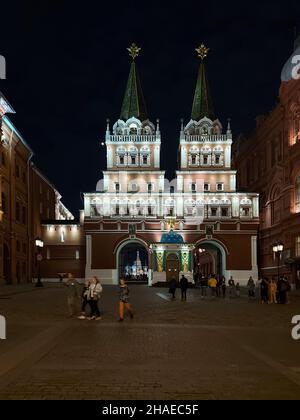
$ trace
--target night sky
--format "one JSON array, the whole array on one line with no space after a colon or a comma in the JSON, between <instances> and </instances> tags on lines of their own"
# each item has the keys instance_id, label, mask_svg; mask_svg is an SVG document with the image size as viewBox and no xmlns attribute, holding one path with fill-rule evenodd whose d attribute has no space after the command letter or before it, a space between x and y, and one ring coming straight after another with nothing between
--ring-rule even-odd
<instances>
[{"instance_id":1,"label":"night sky","mask_svg":"<svg viewBox=\"0 0 300 420\"><path fill-rule=\"evenodd\" d=\"M63 201L76 217L82 205L80 192L93 191L105 165L105 149L99 146L104 137L107 117L113 124L119 116L130 65L130 61L126 49L133 41L143 48L137 62L149 114L153 122L160 117L163 143L161 165L171 178L177 165L177 151L181 118L189 121L199 62L194 49L203 41L210 49L207 68L216 115L225 126L227 117L231 118L234 135L251 131L255 125L255 117L272 109L277 101L281 69L293 50L294 28L300 33L300 0L275 2L271 1L250 2L210 1L109 1L18 1L10 0L1 3L1 33L0 54L5 56L7 64L7 80L0 80L0 89L17 112L11 119L35 152L35 163L63 194Z\"/></svg>"}]
</instances>

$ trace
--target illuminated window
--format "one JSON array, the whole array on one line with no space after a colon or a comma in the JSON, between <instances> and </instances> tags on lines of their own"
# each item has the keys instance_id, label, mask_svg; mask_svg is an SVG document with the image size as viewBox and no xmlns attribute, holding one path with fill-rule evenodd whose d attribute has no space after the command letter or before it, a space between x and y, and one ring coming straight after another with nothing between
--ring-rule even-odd
<instances>
[{"instance_id":1,"label":"illuminated window","mask_svg":"<svg viewBox=\"0 0 300 420\"><path fill-rule=\"evenodd\" d=\"M65 234L64 230L61 230L60 237L61 243L64 243L65 241Z\"/></svg>"},{"instance_id":2,"label":"illuminated window","mask_svg":"<svg viewBox=\"0 0 300 420\"><path fill-rule=\"evenodd\" d=\"M228 217L229 213L229 209L225 207L224 206L221 210L221 216L224 217Z\"/></svg>"},{"instance_id":3,"label":"illuminated window","mask_svg":"<svg viewBox=\"0 0 300 420\"><path fill-rule=\"evenodd\" d=\"M76 250L75 256L76 260L79 260L80 258L80 254L79 250Z\"/></svg>"},{"instance_id":4,"label":"illuminated window","mask_svg":"<svg viewBox=\"0 0 300 420\"><path fill-rule=\"evenodd\" d=\"M217 215L217 211L219 210L215 207L212 207L211 210L211 215L212 217L216 217Z\"/></svg>"},{"instance_id":5,"label":"illuminated window","mask_svg":"<svg viewBox=\"0 0 300 420\"><path fill-rule=\"evenodd\" d=\"M242 216L247 217L251 216L250 215L250 208L246 207L243 207L241 212Z\"/></svg>"},{"instance_id":6,"label":"illuminated window","mask_svg":"<svg viewBox=\"0 0 300 420\"><path fill-rule=\"evenodd\" d=\"M204 183L204 191L208 192L209 190L210 192L210 184L208 183Z\"/></svg>"},{"instance_id":7,"label":"illuminated window","mask_svg":"<svg viewBox=\"0 0 300 420\"><path fill-rule=\"evenodd\" d=\"M224 184L222 183L217 183L217 191L223 191L224 189Z\"/></svg>"},{"instance_id":8,"label":"illuminated window","mask_svg":"<svg viewBox=\"0 0 300 420\"><path fill-rule=\"evenodd\" d=\"M295 242L295 255L296 257L300 257L300 236L297 236Z\"/></svg>"}]
</instances>

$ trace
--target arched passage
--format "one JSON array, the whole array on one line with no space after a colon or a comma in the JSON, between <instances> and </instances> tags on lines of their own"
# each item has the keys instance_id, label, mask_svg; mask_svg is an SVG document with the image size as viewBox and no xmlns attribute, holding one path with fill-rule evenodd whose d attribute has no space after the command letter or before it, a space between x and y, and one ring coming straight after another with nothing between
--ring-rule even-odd
<instances>
[{"instance_id":1,"label":"arched passage","mask_svg":"<svg viewBox=\"0 0 300 420\"><path fill-rule=\"evenodd\" d=\"M127 241L119 246L116 255L116 259L118 274L118 279L123 278L128 282L132 282L140 284L148 284L149 259L149 255L147 246L142 242L135 240L131 241Z\"/></svg>"},{"instance_id":2,"label":"arched passage","mask_svg":"<svg viewBox=\"0 0 300 420\"><path fill-rule=\"evenodd\" d=\"M226 256L228 252L226 248L220 242L213 240L204 240L198 242L195 247L194 256L194 270L195 274L201 272L202 275L216 274L222 276L222 275L226 276Z\"/></svg>"}]
</instances>

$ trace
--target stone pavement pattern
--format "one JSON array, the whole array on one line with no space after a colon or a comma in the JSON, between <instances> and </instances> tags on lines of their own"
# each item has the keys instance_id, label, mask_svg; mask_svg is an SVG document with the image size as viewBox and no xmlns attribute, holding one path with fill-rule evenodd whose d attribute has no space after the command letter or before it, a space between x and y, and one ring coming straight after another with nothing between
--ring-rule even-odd
<instances>
[{"instance_id":1,"label":"stone pavement pattern","mask_svg":"<svg viewBox=\"0 0 300 420\"><path fill-rule=\"evenodd\" d=\"M0 341L0 399L210 399L300 399L300 341L291 340L291 317L300 313L300 296L292 296L290 305L260 305L256 302L248 302L247 297L232 299L201 300L199 290L189 290L187 302L176 301L172 302L161 298L157 293L162 293L167 297L166 290L131 285L131 293L135 316L133 320L127 319L122 323L117 323L117 288L105 286L101 302L102 320L97 322L85 320L69 319L66 314L65 292L62 285L54 284L36 290L32 285L0 289L0 314L7 316L8 338Z\"/></svg>"}]
</instances>

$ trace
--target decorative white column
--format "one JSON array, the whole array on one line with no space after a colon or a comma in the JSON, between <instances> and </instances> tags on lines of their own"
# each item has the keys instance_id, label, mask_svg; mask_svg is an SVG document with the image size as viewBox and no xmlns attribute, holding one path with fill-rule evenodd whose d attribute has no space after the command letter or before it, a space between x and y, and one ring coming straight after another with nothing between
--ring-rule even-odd
<instances>
[{"instance_id":1,"label":"decorative white column","mask_svg":"<svg viewBox=\"0 0 300 420\"><path fill-rule=\"evenodd\" d=\"M107 146L107 168L112 168L113 166L113 151L111 146Z\"/></svg>"},{"instance_id":2,"label":"decorative white column","mask_svg":"<svg viewBox=\"0 0 300 420\"><path fill-rule=\"evenodd\" d=\"M186 146L181 146L180 150L181 158L181 169L187 168L187 153Z\"/></svg>"},{"instance_id":3,"label":"decorative white column","mask_svg":"<svg viewBox=\"0 0 300 420\"><path fill-rule=\"evenodd\" d=\"M90 196L84 196L84 211L85 217L90 217L90 207L91 205L90 200Z\"/></svg>"},{"instance_id":4,"label":"decorative white column","mask_svg":"<svg viewBox=\"0 0 300 420\"><path fill-rule=\"evenodd\" d=\"M156 145L154 151L154 167L156 168L160 168L160 145Z\"/></svg>"},{"instance_id":5,"label":"decorative white column","mask_svg":"<svg viewBox=\"0 0 300 420\"><path fill-rule=\"evenodd\" d=\"M251 239L251 254L252 270L256 278L258 275L257 257L257 236L252 236Z\"/></svg>"},{"instance_id":6,"label":"decorative white column","mask_svg":"<svg viewBox=\"0 0 300 420\"><path fill-rule=\"evenodd\" d=\"M236 174L232 175L230 175L230 190L232 191L236 191Z\"/></svg>"},{"instance_id":7,"label":"decorative white column","mask_svg":"<svg viewBox=\"0 0 300 420\"><path fill-rule=\"evenodd\" d=\"M239 212L239 198L237 197L233 197L232 200L232 217L237 217L237 219L240 215Z\"/></svg>"},{"instance_id":8,"label":"decorative white column","mask_svg":"<svg viewBox=\"0 0 300 420\"><path fill-rule=\"evenodd\" d=\"M225 153L225 167L227 168L231 168L231 146L226 146Z\"/></svg>"},{"instance_id":9,"label":"decorative white column","mask_svg":"<svg viewBox=\"0 0 300 420\"><path fill-rule=\"evenodd\" d=\"M86 272L87 274L88 270L91 270L92 254L92 240L91 235L86 235Z\"/></svg>"},{"instance_id":10,"label":"decorative white column","mask_svg":"<svg viewBox=\"0 0 300 420\"><path fill-rule=\"evenodd\" d=\"M255 197L254 199L253 197L253 217L258 218L259 216L259 197Z\"/></svg>"}]
</instances>

